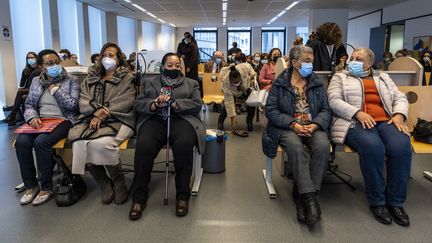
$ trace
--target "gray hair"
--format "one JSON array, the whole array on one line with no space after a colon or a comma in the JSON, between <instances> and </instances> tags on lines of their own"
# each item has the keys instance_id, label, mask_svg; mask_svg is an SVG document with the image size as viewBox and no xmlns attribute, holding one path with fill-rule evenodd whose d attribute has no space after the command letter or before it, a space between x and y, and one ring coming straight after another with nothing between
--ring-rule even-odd
<instances>
[{"instance_id":1,"label":"gray hair","mask_svg":"<svg viewBox=\"0 0 432 243\"><path fill-rule=\"evenodd\" d=\"M372 50L368 48L361 47L359 48L354 49L353 53L358 52L363 52L365 53L367 58L368 58L370 63L368 64L372 65L373 64L375 59L375 55L373 51Z\"/></svg>"},{"instance_id":2,"label":"gray hair","mask_svg":"<svg viewBox=\"0 0 432 243\"><path fill-rule=\"evenodd\" d=\"M299 59L303 53L308 53L313 54L313 51L311 47L303 45L298 45L293 47L292 47L289 54L290 63L292 59L296 60L300 60Z\"/></svg>"}]
</instances>

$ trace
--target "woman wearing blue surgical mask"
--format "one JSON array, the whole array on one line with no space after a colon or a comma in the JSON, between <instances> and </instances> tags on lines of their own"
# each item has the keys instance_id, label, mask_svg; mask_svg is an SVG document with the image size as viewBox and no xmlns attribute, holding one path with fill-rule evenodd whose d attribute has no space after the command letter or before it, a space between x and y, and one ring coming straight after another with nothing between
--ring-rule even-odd
<instances>
[{"instance_id":1,"label":"woman wearing blue surgical mask","mask_svg":"<svg viewBox=\"0 0 432 243\"><path fill-rule=\"evenodd\" d=\"M32 81L35 77L39 76L41 71L37 64L37 54L34 52L29 52L26 56L26 62L25 67L22 73L20 82L20 86L15 97L13 106L8 107L4 110L10 110L9 116L2 121L6 122L10 126L12 126L19 122L23 120L24 104L29 91L30 86Z\"/></svg>"},{"instance_id":2,"label":"woman wearing blue surgical mask","mask_svg":"<svg viewBox=\"0 0 432 243\"><path fill-rule=\"evenodd\" d=\"M405 123L408 116L408 102L406 96L399 90L388 74L376 71L371 68L374 61L374 53L369 48L358 48L353 51L347 70L334 75L328 87L329 104L334 113L333 124L331 128L331 137L334 142L348 145L359 153L360 167L364 178L366 195L369 203L370 209L376 220L384 224L389 224L393 222L406 227L410 224L409 218L403 207L405 201L411 165L411 147L408 127ZM387 170L385 181L383 172L385 162Z\"/></svg>"},{"instance_id":3,"label":"woman wearing blue surgical mask","mask_svg":"<svg viewBox=\"0 0 432 243\"><path fill-rule=\"evenodd\" d=\"M281 145L287 155L292 167L294 177L292 194L297 206L297 219L301 222L311 225L320 221L321 211L317 198L317 194L320 190L322 179L330 157L328 131L331 121L331 111L328 104L325 84L312 71L314 58L312 49L307 46L299 45L292 48L289 55L290 67L283 72L273 84L268 96L265 110L268 121L267 129L263 134L263 150L268 157L275 158L277 151L277 146Z\"/></svg>"},{"instance_id":4,"label":"woman wearing blue surgical mask","mask_svg":"<svg viewBox=\"0 0 432 243\"><path fill-rule=\"evenodd\" d=\"M128 194L119 154L119 144L133 136L135 128L135 114L133 107L136 97L136 90L132 81L134 77L129 71L129 67L120 48L114 43L106 43L102 48L100 53L101 61L96 64L94 68L89 68L88 75L82 82L79 104L81 113L77 121L71 129L68 137L72 144L73 157L72 162L72 174L84 174L86 167L100 188L102 202L109 205L113 200L115 204L124 204L128 198Z\"/></svg>"},{"instance_id":5,"label":"woman wearing blue surgical mask","mask_svg":"<svg viewBox=\"0 0 432 243\"><path fill-rule=\"evenodd\" d=\"M193 147L197 146L200 152L204 152L205 140L205 128L200 118L200 113L202 105L198 81L185 77L181 70L180 58L174 53L167 53L162 59L162 72L160 76L151 77L146 80L144 90L139 96L135 106L135 110L138 116L136 146L134 162L134 183L131 190L133 200L129 214L130 220L137 220L141 217L149 196L149 186L154 160L167 142L167 122L170 118L170 147L173 153L175 170L176 200L177 200L175 212L178 217L186 216L189 211L189 199L191 195L190 182L193 165Z\"/></svg>"},{"instance_id":6,"label":"woman wearing blue surgical mask","mask_svg":"<svg viewBox=\"0 0 432 243\"><path fill-rule=\"evenodd\" d=\"M42 67L42 73L32 81L27 99L25 103L26 109L24 115L26 122L36 130L43 126L46 118L54 118L62 121L50 133L22 133L18 135L15 146L21 174L26 190L20 201L22 205L28 204L39 205L48 201L52 197L53 183L52 179L54 164L52 146L62 139L66 138L70 127L77 119L79 112L78 100L80 91L79 84L77 77L68 74L60 65L60 59L57 53L49 48L40 52L37 57L37 64ZM40 186L38 181L33 154L34 149L38 171L40 175Z\"/></svg>"}]
</instances>

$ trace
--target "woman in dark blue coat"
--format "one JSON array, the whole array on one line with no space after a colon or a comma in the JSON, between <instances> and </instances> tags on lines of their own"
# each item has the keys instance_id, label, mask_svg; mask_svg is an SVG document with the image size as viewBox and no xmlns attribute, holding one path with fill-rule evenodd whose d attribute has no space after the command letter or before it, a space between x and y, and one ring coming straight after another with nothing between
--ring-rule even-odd
<instances>
[{"instance_id":1,"label":"woman in dark blue coat","mask_svg":"<svg viewBox=\"0 0 432 243\"><path fill-rule=\"evenodd\" d=\"M319 222L321 211L315 194L320 190L320 185L330 157L328 131L331 121L331 111L328 104L325 85L316 75L312 73L314 56L311 48L306 46L296 46L291 49L289 56L291 67L284 71L275 81L269 93L265 109L268 122L267 128L263 135L263 149L265 154L271 158L275 157L279 143L286 153L293 169L294 180L293 195L297 205L297 219L310 225Z\"/></svg>"}]
</instances>

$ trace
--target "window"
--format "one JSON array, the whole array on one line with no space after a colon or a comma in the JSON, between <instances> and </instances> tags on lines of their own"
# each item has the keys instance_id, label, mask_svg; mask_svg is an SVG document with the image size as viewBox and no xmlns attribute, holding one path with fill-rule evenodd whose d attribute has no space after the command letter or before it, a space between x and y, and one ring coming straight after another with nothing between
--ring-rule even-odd
<instances>
[{"instance_id":1,"label":"window","mask_svg":"<svg viewBox=\"0 0 432 243\"><path fill-rule=\"evenodd\" d=\"M173 27L165 25L161 25L161 27L159 37L158 39L159 47L160 50L169 51L167 52L175 51L174 47L175 45L175 30Z\"/></svg>"},{"instance_id":2,"label":"window","mask_svg":"<svg viewBox=\"0 0 432 243\"><path fill-rule=\"evenodd\" d=\"M238 46L242 51L245 55L250 55L251 45L251 28L249 27L230 27L228 28L227 37L227 49L228 51L231 47L232 49L232 44L233 42L237 42Z\"/></svg>"},{"instance_id":3,"label":"window","mask_svg":"<svg viewBox=\"0 0 432 243\"><path fill-rule=\"evenodd\" d=\"M142 21L142 34L143 48L147 50L157 50L156 31L156 24Z\"/></svg>"},{"instance_id":4,"label":"window","mask_svg":"<svg viewBox=\"0 0 432 243\"><path fill-rule=\"evenodd\" d=\"M137 49L136 35L135 34L136 32L135 21L134 19L118 16L117 17L118 41L118 45L119 45L123 53L125 53L126 57L128 58L131 53L136 51Z\"/></svg>"},{"instance_id":5,"label":"window","mask_svg":"<svg viewBox=\"0 0 432 243\"><path fill-rule=\"evenodd\" d=\"M206 62L210 60L214 51L218 50L217 45L218 36L217 33L217 28L194 28L194 32L193 34L195 39L196 39L200 57L201 62Z\"/></svg>"},{"instance_id":6,"label":"window","mask_svg":"<svg viewBox=\"0 0 432 243\"><path fill-rule=\"evenodd\" d=\"M105 12L102 11L96 8L89 6L88 7L89 26L90 38L90 50L92 54L95 53L99 53L102 48L103 45L106 41L106 32L105 28L106 24L104 23L105 19Z\"/></svg>"},{"instance_id":7,"label":"window","mask_svg":"<svg viewBox=\"0 0 432 243\"><path fill-rule=\"evenodd\" d=\"M13 44L15 56L16 71L17 83L20 80L22 71L26 64L25 59L27 52L32 51L37 53L43 49L47 48L51 48L51 39L50 35L51 30L49 8L48 1L42 0L30 0L22 1L10 0L11 25L13 26L11 33L13 37Z\"/></svg>"},{"instance_id":8,"label":"window","mask_svg":"<svg viewBox=\"0 0 432 243\"><path fill-rule=\"evenodd\" d=\"M297 27L296 30L296 36L299 36L303 38L303 44L307 44L306 43L309 37L308 27Z\"/></svg>"},{"instance_id":9,"label":"window","mask_svg":"<svg viewBox=\"0 0 432 243\"><path fill-rule=\"evenodd\" d=\"M267 53L273 48L278 48L283 52L280 54L284 55L285 54L286 32L285 28L271 27L264 28L263 26L262 31L262 53Z\"/></svg>"}]
</instances>

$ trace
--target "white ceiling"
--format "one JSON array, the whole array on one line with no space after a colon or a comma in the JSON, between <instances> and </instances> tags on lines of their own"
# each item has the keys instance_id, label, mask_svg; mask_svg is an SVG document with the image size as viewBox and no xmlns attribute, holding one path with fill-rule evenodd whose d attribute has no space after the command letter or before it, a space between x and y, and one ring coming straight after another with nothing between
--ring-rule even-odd
<instances>
[{"instance_id":1,"label":"white ceiling","mask_svg":"<svg viewBox=\"0 0 432 243\"><path fill-rule=\"evenodd\" d=\"M172 23L178 27L215 27L222 26L222 0L130 0L168 23ZM350 16L370 10L376 10L388 6L407 1L408 0L303 0L289 11L272 23L272 26L307 26L308 22L309 9L349 9ZM265 24L274 17L281 11L291 4L295 0L228 0L227 22L227 26L268 26ZM94 7L126 17L132 17L146 21L160 23L156 20L123 0L80 0Z\"/></svg>"}]
</instances>

